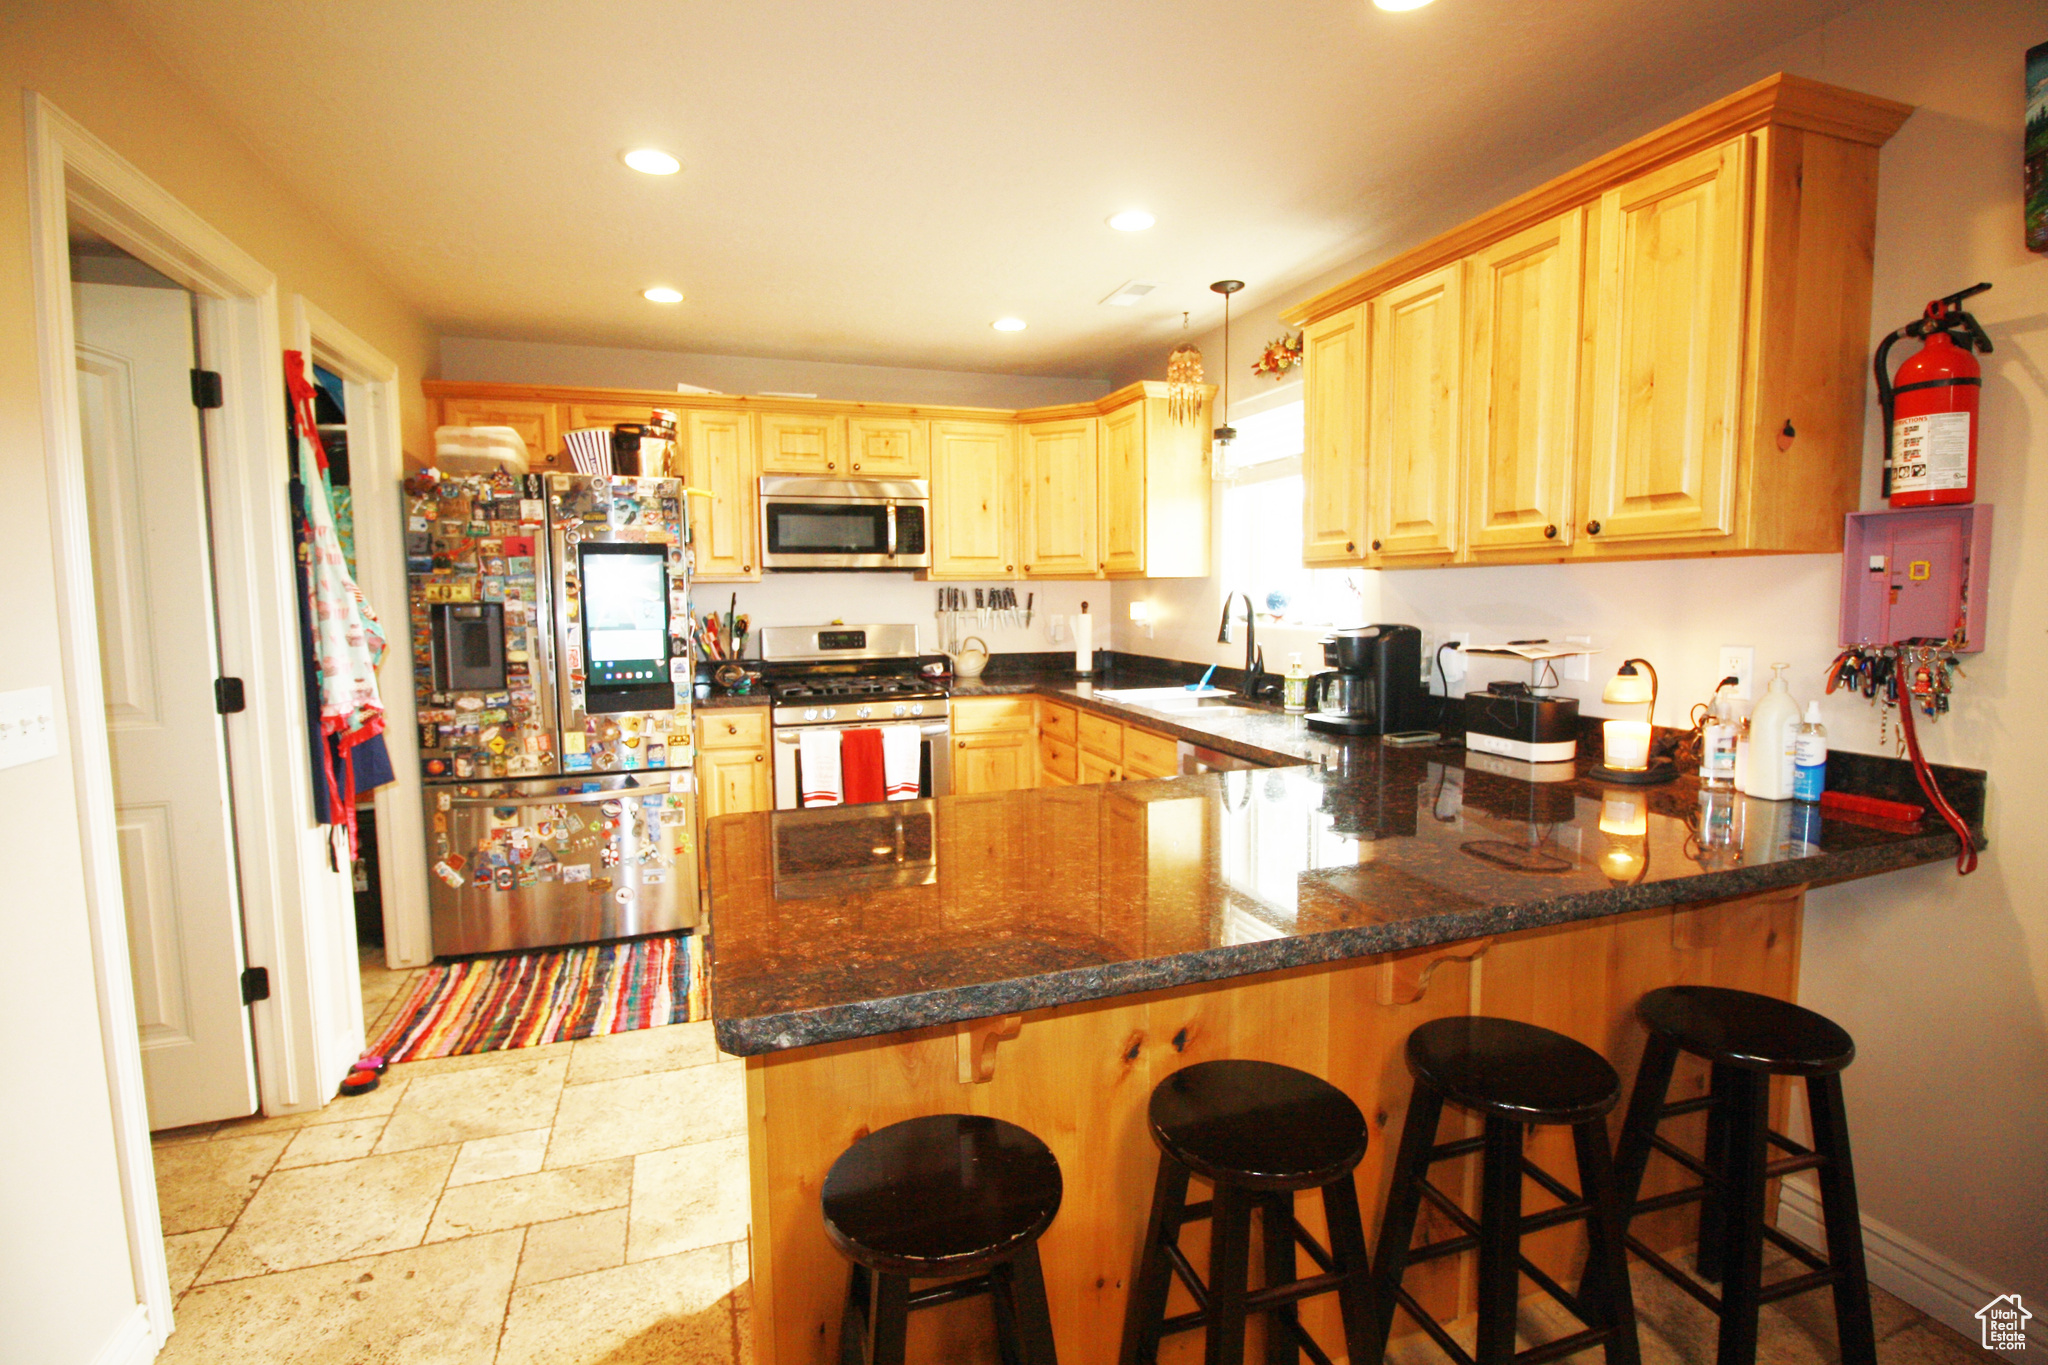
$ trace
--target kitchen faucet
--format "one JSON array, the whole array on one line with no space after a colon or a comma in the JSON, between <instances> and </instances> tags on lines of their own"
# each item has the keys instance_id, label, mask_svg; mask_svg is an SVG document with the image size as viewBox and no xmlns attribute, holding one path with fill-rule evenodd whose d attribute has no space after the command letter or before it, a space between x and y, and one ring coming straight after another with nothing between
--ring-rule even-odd
<instances>
[{"instance_id":1,"label":"kitchen faucet","mask_svg":"<svg viewBox=\"0 0 2048 1365\"><path fill-rule=\"evenodd\" d=\"M1231 608L1233 599L1243 599L1246 634L1244 681L1240 695L1247 700L1257 700L1264 687L1266 672L1263 660L1263 651L1256 646L1255 610L1252 601L1246 593L1230 592L1224 598L1217 643L1229 644L1232 640Z\"/></svg>"}]
</instances>

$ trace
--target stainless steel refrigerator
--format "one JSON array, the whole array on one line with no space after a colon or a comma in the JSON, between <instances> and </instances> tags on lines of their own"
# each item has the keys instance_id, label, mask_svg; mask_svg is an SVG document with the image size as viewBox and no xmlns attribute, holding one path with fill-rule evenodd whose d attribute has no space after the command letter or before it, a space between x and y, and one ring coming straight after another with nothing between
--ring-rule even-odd
<instances>
[{"instance_id":1,"label":"stainless steel refrigerator","mask_svg":"<svg viewBox=\"0 0 2048 1365\"><path fill-rule=\"evenodd\" d=\"M679 480L598 475L493 473L413 478L405 490L411 623L425 795L433 948L439 956L595 941L693 927L698 917L690 697L692 675L686 523Z\"/></svg>"}]
</instances>

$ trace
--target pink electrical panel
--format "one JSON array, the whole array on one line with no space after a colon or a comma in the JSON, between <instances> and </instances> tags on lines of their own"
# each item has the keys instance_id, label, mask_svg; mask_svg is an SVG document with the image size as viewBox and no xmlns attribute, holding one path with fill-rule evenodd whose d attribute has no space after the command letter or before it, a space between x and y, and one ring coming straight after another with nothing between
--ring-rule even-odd
<instances>
[{"instance_id":1,"label":"pink electrical panel","mask_svg":"<svg viewBox=\"0 0 2048 1365\"><path fill-rule=\"evenodd\" d=\"M1851 513L1846 517L1841 602L1840 645L1886 644L1912 638L1946 639L1960 630L1964 639L1959 652L1974 653L1984 649L1985 600L1993 510L1987 503Z\"/></svg>"}]
</instances>

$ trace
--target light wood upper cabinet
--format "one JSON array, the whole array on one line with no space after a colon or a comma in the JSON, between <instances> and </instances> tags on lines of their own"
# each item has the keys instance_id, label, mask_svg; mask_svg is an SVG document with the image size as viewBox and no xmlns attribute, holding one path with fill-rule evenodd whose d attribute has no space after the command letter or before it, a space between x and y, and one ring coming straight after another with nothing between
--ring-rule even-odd
<instances>
[{"instance_id":1,"label":"light wood upper cabinet","mask_svg":"<svg viewBox=\"0 0 2048 1365\"><path fill-rule=\"evenodd\" d=\"M1000 580L1016 577L1016 548L1018 484L1014 428L1007 423L938 420L930 423L932 564L927 577L934 579Z\"/></svg>"},{"instance_id":2,"label":"light wood upper cabinet","mask_svg":"<svg viewBox=\"0 0 2048 1365\"><path fill-rule=\"evenodd\" d=\"M1732 528L1738 455L1744 294L1750 206L1749 139L1742 136L1605 192L1599 203L1586 534L1603 540L1725 535Z\"/></svg>"},{"instance_id":3,"label":"light wood upper cabinet","mask_svg":"<svg viewBox=\"0 0 2048 1365\"><path fill-rule=\"evenodd\" d=\"M1310 565L1361 564L1366 553L1365 430L1366 363L1367 349L1365 306L1359 303L1304 328L1305 439L1303 465L1305 489L1304 562Z\"/></svg>"},{"instance_id":4,"label":"light wood upper cabinet","mask_svg":"<svg viewBox=\"0 0 2048 1365\"><path fill-rule=\"evenodd\" d=\"M1024 574L1033 577L1095 577L1099 571L1096 504L1098 419L1089 417L1029 423L1022 428L1024 485L1022 559Z\"/></svg>"},{"instance_id":5,"label":"light wood upper cabinet","mask_svg":"<svg viewBox=\"0 0 2048 1365\"><path fill-rule=\"evenodd\" d=\"M492 398L446 397L441 399L437 425L472 426L507 426L517 431L527 446L530 468L539 471L570 470L573 466L564 452L557 405L551 402Z\"/></svg>"},{"instance_id":6,"label":"light wood upper cabinet","mask_svg":"<svg viewBox=\"0 0 2048 1365\"><path fill-rule=\"evenodd\" d=\"M1477 252L1467 264L1466 441L1466 542L1473 552L1571 544L1584 272L1584 210L1574 210Z\"/></svg>"},{"instance_id":7,"label":"light wood upper cabinet","mask_svg":"<svg viewBox=\"0 0 2048 1365\"><path fill-rule=\"evenodd\" d=\"M1458 550L1460 467L1462 268L1454 263L1374 297L1369 308L1372 343L1369 362L1368 521L1372 536L1371 551L1382 560L1404 557L1448 558Z\"/></svg>"},{"instance_id":8,"label":"light wood upper cabinet","mask_svg":"<svg viewBox=\"0 0 2048 1365\"><path fill-rule=\"evenodd\" d=\"M850 472L861 477L928 478L927 422L908 418L852 417L847 420L847 449Z\"/></svg>"},{"instance_id":9,"label":"light wood upper cabinet","mask_svg":"<svg viewBox=\"0 0 2048 1365\"><path fill-rule=\"evenodd\" d=\"M758 490L752 413L693 409L684 415L680 432L689 485L711 492L711 498L688 496L696 577L701 580L752 580L761 577L758 554Z\"/></svg>"},{"instance_id":10,"label":"light wood upper cabinet","mask_svg":"<svg viewBox=\"0 0 2048 1365\"><path fill-rule=\"evenodd\" d=\"M1353 507L1369 509L1376 564L1624 559L1734 552L1838 553L1843 516L1859 497L1878 154L1911 107L1780 73L1601 157L1283 313L1306 332L1308 563L1345 563ZM1366 424L1361 456L1346 460L1344 435ZM1462 319L1450 305L1461 281L1466 295ZM1367 480L1363 497L1344 486L1347 477Z\"/></svg>"},{"instance_id":11,"label":"light wood upper cabinet","mask_svg":"<svg viewBox=\"0 0 2048 1365\"><path fill-rule=\"evenodd\" d=\"M1107 574L1143 574L1146 562L1145 475L1145 437L1143 403L1133 403L1104 416L1100 421L1097 495L1098 539L1102 570Z\"/></svg>"},{"instance_id":12,"label":"light wood upper cabinet","mask_svg":"<svg viewBox=\"0 0 2048 1365\"><path fill-rule=\"evenodd\" d=\"M846 468L846 421L840 416L763 412L757 416L761 473L841 478Z\"/></svg>"},{"instance_id":13,"label":"light wood upper cabinet","mask_svg":"<svg viewBox=\"0 0 2048 1365\"><path fill-rule=\"evenodd\" d=\"M1174 422L1162 385L1147 385L1120 392L1133 395L1106 411L1100 419L1097 470L1097 541L1101 571L1107 576L1164 578L1208 575L1212 494L1209 435L1210 411L1206 398L1191 421Z\"/></svg>"}]
</instances>

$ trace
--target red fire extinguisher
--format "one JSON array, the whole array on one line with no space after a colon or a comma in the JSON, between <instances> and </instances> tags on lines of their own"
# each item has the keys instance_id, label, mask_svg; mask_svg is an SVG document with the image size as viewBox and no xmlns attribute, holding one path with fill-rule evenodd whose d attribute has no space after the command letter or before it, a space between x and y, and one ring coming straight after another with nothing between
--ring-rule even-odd
<instances>
[{"instance_id":1,"label":"red fire extinguisher","mask_svg":"<svg viewBox=\"0 0 2048 1365\"><path fill-rule=\"evenodd\" d=\"M1986 282L1930 302L1922 317L1886 336L1876 352L1874 367L1885 428L1884 494L1893 508L1969 503L1975 500L1981 369L1972 351L1992 352L1992 343L1972 315L1961 308L1963 301L1992 287ZM1888 373L1887 356L1894 343L1909 337L1925 339L1921 349L1901 364L1895 377Z\"/></svg>"}]
</instances>

